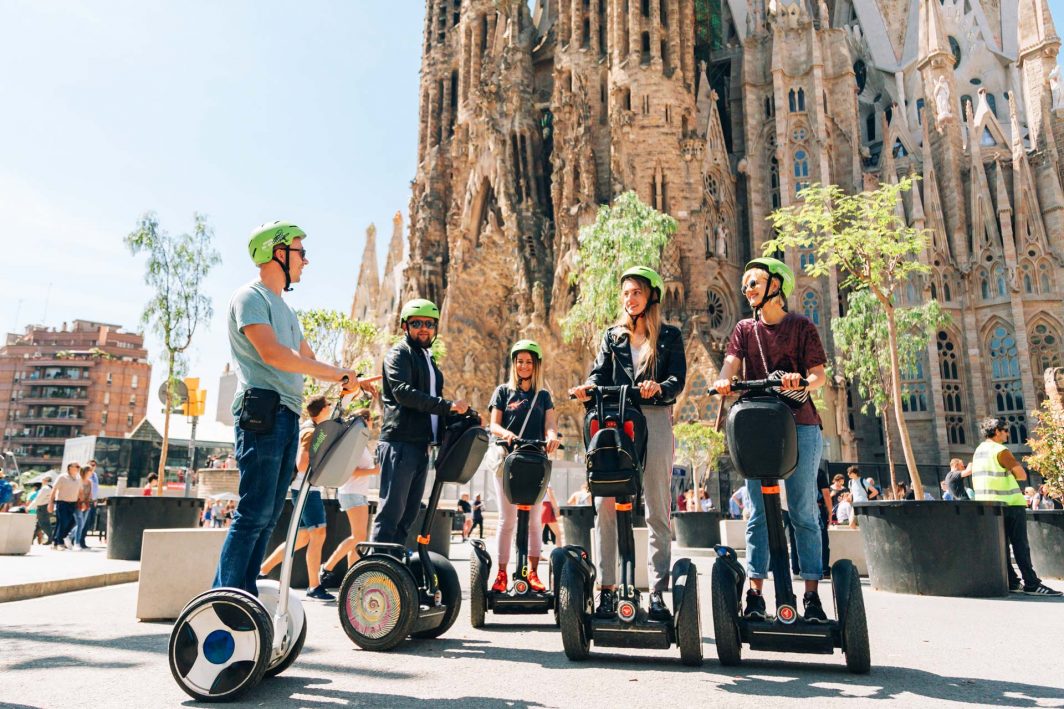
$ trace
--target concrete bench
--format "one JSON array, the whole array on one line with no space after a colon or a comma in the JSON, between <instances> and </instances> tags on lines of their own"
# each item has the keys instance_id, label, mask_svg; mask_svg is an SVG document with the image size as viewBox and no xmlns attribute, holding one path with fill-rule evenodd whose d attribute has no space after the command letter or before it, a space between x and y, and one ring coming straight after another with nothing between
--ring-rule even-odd
<instances>
[{"instance_id":1,"label":"concrete bench","mask_svg":"<svg viewBox=\"0 0 1064 709\"><path fill-rule=\"evenodd\" d=\"M633 527L634 544L636 553L635 566L635 579L636 587L641 590L648 590L649 586L648 577L648 547L649 533L647 527ZM598 529L593 527L591 534L593 557L597 557L598 551ZM618 556L618 573L616 579L620 582L619 565L619 554Z\"/></svg>"},{"instance_id":2,"label":"concrete bench","mask_svg":"<svg viewBox=\"0 0 1064 709\"><path fill-rule=\"evenodd\" d=\"M197 529L168 529L144 530L143 537L136 617L141 620L171 620L176 618L186 603L195 596L211 587L227 529Z\"/></svg>"},{"instance_id":3,"label":"concrete bench","mask_svg":"<svg viewBox=\"0 0 1064 709\"><path fill-rule=\"evenodd\" d=\"M732 548L737 551L746 550L746 535L747 521L743 519L736 520L720 520L720 530L721 544Z\"/></svg>"},{"instance_id":4,"label":"concrete bench","mask_svg":"<svg viewBox=\"0 0 1064 709\"><path fill-rule=\"evenodd\" d=\"M25 513L0 513L0 555L24 555L29 553L33 539L33 534L36 524L36 515Z\"/></svg>"},{"instance_id":5,"label":"concrete bench","mask_svg":"<svg viewBox=\"0 0 1064 709\"><path fill-rule=\"evenodd\" d=\"M861 576L868 576L868 569L860 527L854 530L847 527L831 527L828 531L830 554L830 560L831 564L840 559L849 559L853 562Z\"/></svg>"}]
</instances>

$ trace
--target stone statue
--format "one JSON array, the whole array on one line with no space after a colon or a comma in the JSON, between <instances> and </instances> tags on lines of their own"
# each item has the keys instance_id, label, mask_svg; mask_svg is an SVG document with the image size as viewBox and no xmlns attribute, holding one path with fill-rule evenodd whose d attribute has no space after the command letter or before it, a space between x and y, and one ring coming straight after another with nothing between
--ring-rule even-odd
<instances>
[{"instance_id":1,"label":"stone statue","mask_svg":"<svg viewBox=\"0 0 1064 709\"><path fill-rule=\"evenodd\" d=\"M941 121L952 117L952 112L950 102L950 94L948 84L945 77L941 76L936 80L934 87L934 94L936 105L936 120Z\"/></svg>"},{"instance_id":2,"label":"stone statue","mask_svg":"<svg viewBox=\"0 0 1064 709\"><path fill-rule=\"evenodd\" d=\"M1052 110L1064 109L1064 86L1062 83L1059 65L1055 65L1048 78L1052 95Z\"/></svg>"},{"instance_id":3,"label":"stone statue","mask_svg":"<svg viewBox=\"0 0 1064 709\"><path fill-rule=\"evenodd\" d=\"M716 240L716 254L719 258L726 259L728 254L727 255L728 228L722 223L717 225L715 232Z\"/></svg>"},{"instance_id":4,"label":"stone statue","mask_svg":"<svg viewBox=\"0 0 1064 709\"><path fill-rule=\"evenodd\" d=\"M545 293L543 284L537 280L532 287L532 299L533 303L532 324L539 327L545 326L546 322L546 314Z\"/></svg>"}]
</instances>

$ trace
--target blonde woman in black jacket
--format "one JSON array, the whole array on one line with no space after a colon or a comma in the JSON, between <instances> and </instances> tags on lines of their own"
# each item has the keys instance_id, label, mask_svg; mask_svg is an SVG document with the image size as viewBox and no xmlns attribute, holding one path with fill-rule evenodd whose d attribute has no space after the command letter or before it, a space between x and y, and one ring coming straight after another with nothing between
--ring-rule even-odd
<instances>
[{"instance_id":1,"label":"blonde woman in black jacket","mask_svg":"<svg viewBox=\"0 0 1064 709\"><path fill-rule=\"evenodd\" d=\"M639 406L647 422L647 447L643 482L649 538L650 618L667 621L670 614L663 597L669 586L671 563L671 482L673 458L672 407L685 385L686 363L683 341L678 328L662 323L660 303L663 292L663 280L654 270L644 267L634 267L622 273L620 298L621 312L617 323L605 332L596 360L585 384L574 388L570 393L583 403L589 400L588 390L593 386L633 386L639 390ZM614 498L601 498L596 501L597 509L599 579L602 585L596 615L609 618L616 614L617 530Z\"/></svg>"}]
</instances>

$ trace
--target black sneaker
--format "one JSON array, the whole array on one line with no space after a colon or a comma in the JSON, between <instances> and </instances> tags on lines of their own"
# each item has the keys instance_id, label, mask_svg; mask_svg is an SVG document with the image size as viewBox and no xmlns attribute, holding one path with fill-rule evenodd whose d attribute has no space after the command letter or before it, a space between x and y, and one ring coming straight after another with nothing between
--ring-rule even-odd
<instances>
[{"instance_id":1,"label":"black sneaker","mask_svg":"<svg viewBox=\"0 0 1064 709\"><path fill-rule=\"evenodd\" d=\"M671 616L670 612L665 602L661 591L651 591L649 599L649 610L648 615L649 619L657 621L666 621L670 620Z\"/></svg>"},{"instance_id":2,"label":"black sneaker","mask_svg":"<svg viewBox=\"0 0 1064 709\"><path fill-rule=\"evenodd\" d=\"M1010 581L1009 588L1009 593L1023 593L1023 588L1020 582L1016 581L1018 582L1012 583Z\"/></svg>"},{"instance_id":3,"label":"black sneaker","mask_svg":"<svg viewBox=\"0 0 1064 709\"><path fill-rule=\"evenodd\" d=\"M1037 587L1023 587L1023 593L1027 595L1043 596L1058 597L1064 595L1061 591L1055 590L1040 583Z\"/></svg>"},{"instance_id":4,"label":"black sneaker","mask_svg":"<svg viewBox=\"0 0 1064 709\"><path fill-rule=\"evenodd\" d=\"M307 591L307 598L325 601L331 601L335 600L335 596L331 594L321 585Z\"/></svg>"},{"instance_id":5,"label":"black sneaker","mask_svg":"<svg viewBox=\"0 0 1064 709\"><path fill-rule=\"evenodd\" d=\"M320 587L327 589L335 589L340 587L342 580L342 576L334 570L326 569L324 563L319 570Z\"/></svg>"},{"instance_id":6,"label":"black sneaker","mask_svg":"<svg viewBox=\"0 0 1064 709\"><path fill-rule=\"evenodd\" d=\"M617 610L617 600L615 591L611 589L601 589L599 597L599 603L594 614L600 618L611 618L616 616Z\"/></svg>"},{"instance_id":7,"label":"black sneaker","mask_svg":"<svg viewBox=\"0 0 1064 709\"><path fill-rule=\"evenodd\" d=\"M825 623L829 622L824 610L818 594L814 591L805 593L803 600L805 609L804 620L811 623Z\"/></svg>"},{"instance_id":8,"label":"black sneaker","mask_svg":"<svg viewBox=\"0 0 1064 709\"><path fill-rule=\"evenodd\" d=\"M751 588L747 590L744 617L763 620L767 619L767 614L765 601L761 593Z\"/></svg>"}]
</instances>

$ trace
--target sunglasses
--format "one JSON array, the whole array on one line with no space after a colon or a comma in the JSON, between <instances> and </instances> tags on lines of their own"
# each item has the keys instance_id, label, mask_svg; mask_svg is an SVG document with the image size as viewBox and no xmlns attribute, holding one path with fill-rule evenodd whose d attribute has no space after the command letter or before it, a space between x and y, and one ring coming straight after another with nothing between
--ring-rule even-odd
<instances>
[{"instance_id":1,"label":"sunglasses","mask_svg":"<svg viewBox=\"0 0 1064 709\"><path fill-rule=\"evenodd\" d=\"M407 324L410 329L435 329L437 325L435 320L428 319L426 320L413 319L407 320Z\"/></svg>"},{"instance_id":2,"label":"sunglasses","mask_svg":"<svg viewBox=\"0 0 1064 709\"><path fill-rule=\"evenodd\" d=\"M277 247L285 250L290 253L298 254L302 260L306 261L308 259L306 258L307 250L304 248L300 248L298 249L282 246Z\"/></svg>"},{"instance_id":3,"label":"sunglasses","mask_svg":"<svg viewBox=\"0 0 1064 709\"><path fill-rule=\"evenodd\" d=\"M740 289L743 294L747 293L749 291L759 287L760 283L756 278L751 278L747 283L742 285Z\"/></svg>"}]
</instances>

